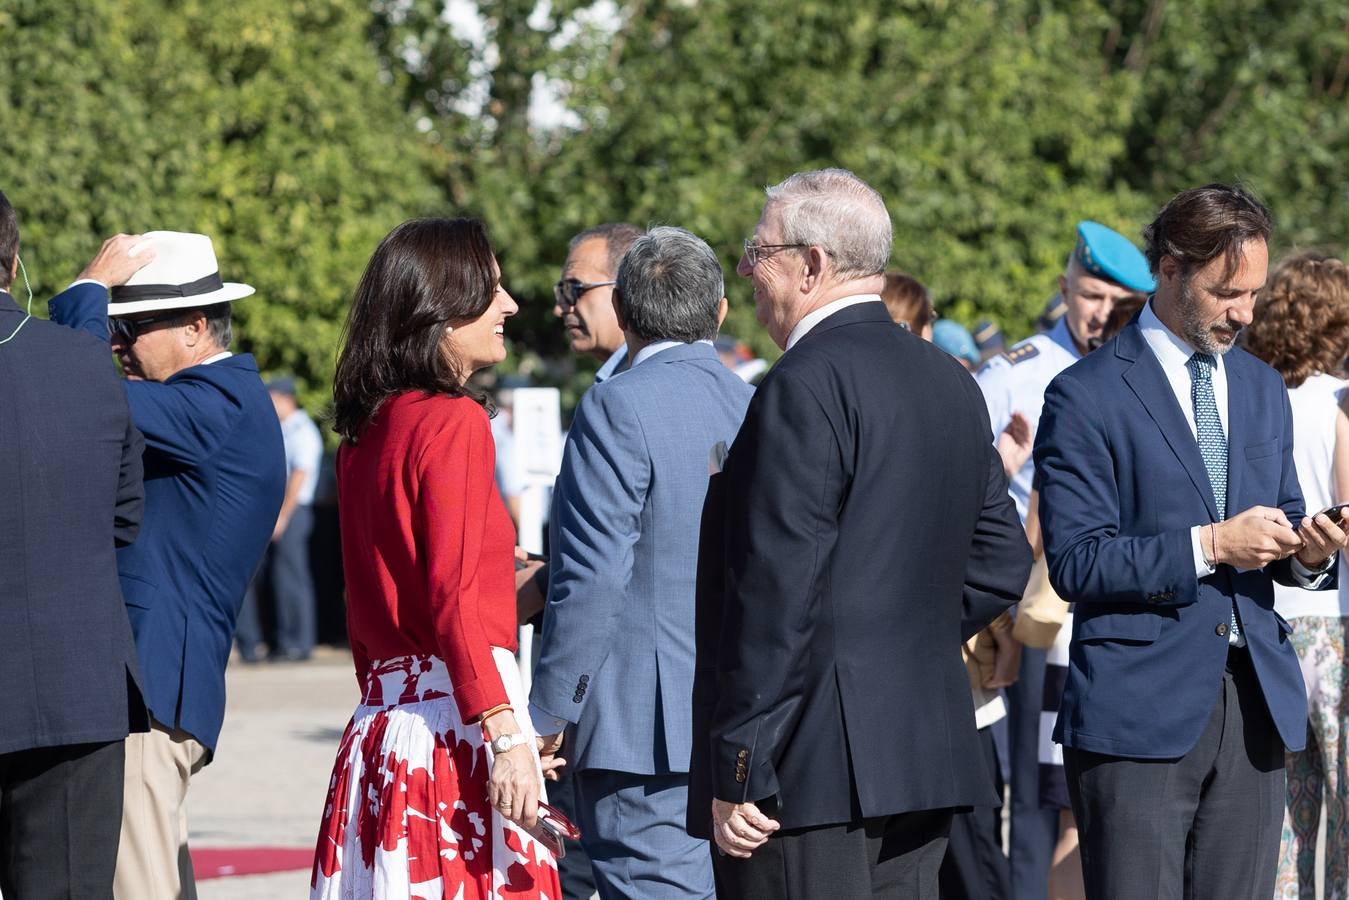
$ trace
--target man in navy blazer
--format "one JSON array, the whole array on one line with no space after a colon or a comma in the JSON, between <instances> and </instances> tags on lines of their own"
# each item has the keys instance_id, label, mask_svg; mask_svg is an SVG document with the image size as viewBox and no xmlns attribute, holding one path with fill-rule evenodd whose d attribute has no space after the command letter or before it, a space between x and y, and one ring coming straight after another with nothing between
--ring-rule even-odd
<instances>
[{"instance_id":1,"label":"man in navy blazer","mask_svg":"<svg viewBox=\"0 0 1349 900\"><path fill-rule=\"evenodd\" d=\"M15 210L0 192L0 460L0 682L0 892L12 898L45 896L111 898L122 805L124 741L129 731L146 730L133 640L118 584L115 551L135 539L143 512L142 438L131 422L124 394L101 342L28 315L8 293L19 266L19 228Z\"/></svg>"},{"instance_id":2,"label":"man in navy blazer","mask_svg":"<svg viewBox=\"0 0 1349 900\"><path fill-rule=\"evenodd\" d=\"M701 239L682 229L661 226L635 241L619 266L613 304L626 336L631 367L588 390L581 402L567 440L550 529L551 569L542 648L531 691L532 718L547 751L554 751L566 725L576 723L576 748L564 752L575 772L579 824L602 898L714 897L709 845L684 832L692 724L694 594L700 519L714 446L734 440L753 390L721 364L711 343L725 311L723 276L715 253Z\"/></svg>"},{"instance_id":3,"label":"man in navy blazer","mask_svg":"<svg viewBox=\"0 0 1349 900\"><path fill-rule=\"evenodd\" d=\"M1062 743L1089 898L1272 897L1283 810L1285 749L1301 749L1306 735L1306 699L1288 623L1273 610L1273 581L1316 589L1332 586L1334 553L1346 544L1345 533L1325 515L1306 519L1293 461L1291 413L1283 383L1275 371L1234 345L1266 277L1270 219L1266 209L1240 188L1211 184L1174 197L1145 232L1148 262L1157 280L1156 293L1136 318L1111 342L1058 375L1047 391L1035 452L1043 530L1052 584L1076 606L1069 672L1054 738Z\"/></svg>"},{"instance_id":4,"label":"man in navy blazer","mask_svg":"<svg viewBox=\"0 0 1349 900\"><path fill-rule=\"evenodd\" d=\"M222 282L209 237L156 231L143 236L120 235L108 240L77 282L50 303L52 320L109 339L121 363L132 419L145 437L145 516L137 543L118 552L118 570L138 653L153 730L128 742L122 834L115 886L116 897L138 900L195 896L183 809L189 776L211 760L226 707L224 676L241 599L270 537L280 508L286 476L282 438L274 410L252 355L231 355L230 302L254 293L249 286Z\"/></svg>"}]
</instances>

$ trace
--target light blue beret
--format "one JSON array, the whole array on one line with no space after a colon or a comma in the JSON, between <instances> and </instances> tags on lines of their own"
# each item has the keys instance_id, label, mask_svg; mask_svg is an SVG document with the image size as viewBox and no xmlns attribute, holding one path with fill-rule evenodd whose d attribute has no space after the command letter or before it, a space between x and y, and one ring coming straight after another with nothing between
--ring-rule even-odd
<instances>
[{"instance_id":1,"label":"light blue beret","mask_svg":"<svg viewBox=\"0 0 1349 900\"><path fill-rule=\"evenodd\" d=\"M978 365L981 359L979 351L970 332L958 323L949 319L940 319L933 324L933 343L952 356L965 359L973 365Z\"/></svg>"},{"instance_id":2,"label":"light blue beret","mask_svg":"<svg viewBox=\"0 0 1349 900\"><path fill-rule=\"evenodd\" d=\"M1093 221L1081 221L1077 227L1077 241L1073 257L1089 275L1114 282L1130 290L1151 293L1155 288L1155 283L1143 254L1130 240L1112 229Z\"/></svg>"}]
</instances>

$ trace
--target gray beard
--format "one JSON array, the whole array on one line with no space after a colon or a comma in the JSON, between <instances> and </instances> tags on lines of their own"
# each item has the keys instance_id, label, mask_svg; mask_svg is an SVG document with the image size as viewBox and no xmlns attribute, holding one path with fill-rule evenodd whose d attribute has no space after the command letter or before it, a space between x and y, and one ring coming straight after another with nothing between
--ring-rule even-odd
<instances>
[{"instance_id":1,"label":"gray beard","mask_svg":"<svg viewBox=\"0 0 1349 900\"><path fill-rule=\"evenodd\" d=\"M1207 324L1201 320L1198 305L1194 299L1188 279L1183 279L1180 288L1180 309L1183 337L1198 350L1216 357L1223 355L1235 346L1241 332L1240 328L1235 329L1233 341L1229 344L1221 344L1214 337Z\"/></svg>"}]
</instances>

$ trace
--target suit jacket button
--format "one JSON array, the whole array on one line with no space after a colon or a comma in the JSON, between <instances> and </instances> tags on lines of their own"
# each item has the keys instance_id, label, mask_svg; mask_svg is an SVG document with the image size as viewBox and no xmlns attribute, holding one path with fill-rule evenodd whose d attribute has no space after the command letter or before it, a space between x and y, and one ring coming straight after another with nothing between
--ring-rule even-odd
<instances>
[{"instance_id":1,"label":"suit jacket button","mask_svg":"<svg viewBox=\"0 0 1349 900\"><path fill-rule=\"evenodd\" d=\"M737 756L739 759L743 760L748 758L749 753L747 749L742 749L738 751Z\"/></svg>"},{"instance_id":2,"label":"suit jacket button","mask_svg":"<svg viewBox=\"0 0 1349 900\"><path fill-rule=\"evenodd\" d=\"M1219 636L1227 636L1229 628L1226 623L1219 623L1215 628L1215 633Z\"/></svg>"},{"instance_id":3,"label":"suit jacket button","mask_svg":"<svg viewBox=\"0 0 1349 900\"><path fill-rule=\"evenodd\" d=\"M587 684L589 680L588 674L582 674L579 678L580 684Z\"/></svg>"},{"instance_id":4,"label":"suit jacket button","mask_svg":"<svg viewBox=\"0 0 1349 900\"><path fill-rule=\"evenodd\" d=\"M746 777L745 773L741 772L737 772L736 776L736 781L739 783L743 783L746 781Z\"/></svg>"},{"instance_id":5,"label":"suit jacket button","mask_svg":"<svg viewBox=\"0 0 1349 900\"><path fill-rule=\"evenodd\" d=\"M573 696L573 703L581 703L583 699L582 693L578 692Z\"/></svg>"},{"instance_id":6,"label":"suit jacket button","mask_svg":"<svg viewBox=\"0 0 1349 900\"><path fill-rule=\"evenodd\" d=\"M1159 594L1153 594L1147 598L1149 603L1155 604L1159 602L1161 598Z\"/></svg>"}]
</instances>

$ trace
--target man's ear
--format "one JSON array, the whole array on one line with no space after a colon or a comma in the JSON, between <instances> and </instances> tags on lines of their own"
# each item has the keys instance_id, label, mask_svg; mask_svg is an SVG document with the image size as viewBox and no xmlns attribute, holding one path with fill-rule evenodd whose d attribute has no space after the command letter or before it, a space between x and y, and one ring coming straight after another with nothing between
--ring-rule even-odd
<instances>
[{"instance_id":1,"label":"man's ear","mask_svg":"<svg viewBox=\"0 0 1349 900\"><path fill-rule=\"evenodd\" d=\"M618 290L615 287L611 297L611 303L620 329L626 333L627 329L627 323L622 312Z\"/></svg>"},{"instance_id":2,"label":"man's ear","mask_svg":"<svg viewBox=\"0 0 1349 900\"><path fill-rule=\"evenodd\" d=\"M717 315L717 325L719 330L725 319L728 311L728 299L724 297L719 300Z\"/></svg>"},{"instance_id":3,"label":"man's ear","mask_svg":"<svg viewBox=\"0 0 1349 900\"><path fill-rule=\"evenodd\" d=\"M1179 277L1181 273L1181 265L1175 258L1168 255L1163 255L1158 262L1158 275L1159 279L1170 283Z\"/></svg>"},{"instance_id":4,"label":"man's ear","mask_svg":"<svg viewBox=\"0 0 1349 900\"><path fill-rule=\"evenodd\" d=\"M14 257L11 262L8 285L13 286L18 275L19 265L19 244L16 242Z\"/></svg>"},{"instance_id":5,"label":"man's ear","mask_svg":"<svg viewBox=\"0 0 1349 900\"><path fill-rule=\"evenodd\" d=\"M825 278L829 258L827 253L820 246L810 245L804 252L805 271L803 275L803 287L808 291L818 288Z\"/></svg>"},{"instance_id":6,"label":"man's ear","mask_svg":"<svg viewBox=\"0 0 1349 900\"><path fill-rule=\"evenodd\" d=\"M187 347L194 347L206 337L208 329L207 319L204 313L198 311L184 323L184 341Z\"/></svg>"}]
</instances>

